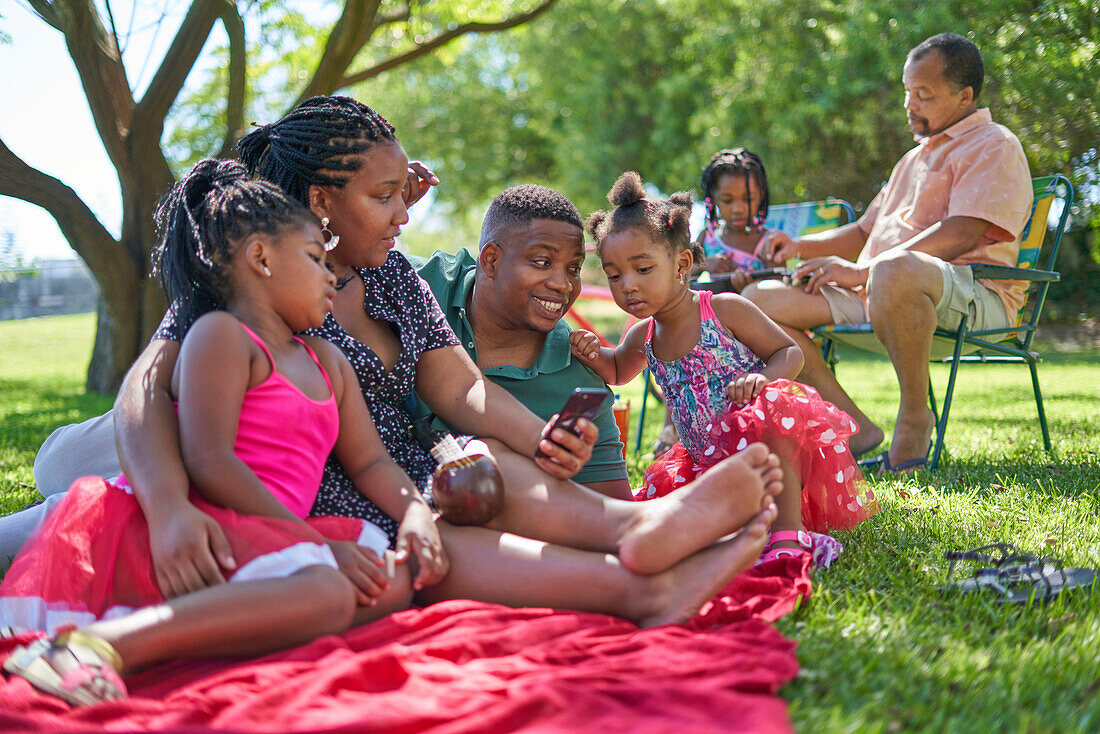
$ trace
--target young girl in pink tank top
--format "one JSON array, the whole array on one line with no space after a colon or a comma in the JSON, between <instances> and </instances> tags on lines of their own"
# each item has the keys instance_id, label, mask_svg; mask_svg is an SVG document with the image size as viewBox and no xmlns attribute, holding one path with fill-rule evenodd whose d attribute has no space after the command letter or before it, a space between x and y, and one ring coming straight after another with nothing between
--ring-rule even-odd
<instances>
[{"instance_id":1,"label":"young girl in pink tank top","mask_svg":"<svg viewBox=\"0 0 1100 734\"><path fill-rule=\"evenodd\" d=\"M820 533L849 528L878 511L873 493L867 488L846 441L857 429L851 418L808 386L792 381L802 368L802 355L796 344L755 306L738 295L692 291L686 283L694 261L688 231L691 200L689 193L674 194L669 201L647 199L637 172L623 174L607 196L615 209L593 214L587 222L617 305L640 320L616 349L601 348L594 334L581 330L571 332L572 352L611 384L624 384L648 366L665 392L666 402L681 441L649 468L636 499L648 499L674 491L711 466L755 441L763 441L779 457L784 475L784 489L776 500L778 512L762 561L813 551L816 560L827 565L840 546Z\"/></svg>"},{"instance_id":2,"label":"young girl in pink tank top","mask_svg":"<svg viewBox=\"0 0 1100 734\"><path fill-rule=\"evenodd\" d=\"M321 324L333 305L335 278L325 266L326 240L310 211L267 182L249 180L239 162L207 160L199 163L163 200L156 213L160 236L154 258L169 297L180 304L202 299L218 308L196 321L183 341L171 388L177 402L183 463L192 481L190 501L220 526L232 549L224 573L228 581L166 600L155 577L144 514L123 476L114 484L98 478L79 479L36 537L19 554L0 587L0 627L51 633L11 653L4 669L77 706L126 695L120 675L151 663L183 657L255 655L311 641L410 606L413 584L406 559L414 552L419 563L418 584L439 580L448 566L431 512L416 486L389 457L373 426L351 365L332 344L294 334ZM334 452L360 491L401 523L396 551L389 551L387 534L364 520L330 517L308 518L329 452Z\"/></svg>"}]
</instances>

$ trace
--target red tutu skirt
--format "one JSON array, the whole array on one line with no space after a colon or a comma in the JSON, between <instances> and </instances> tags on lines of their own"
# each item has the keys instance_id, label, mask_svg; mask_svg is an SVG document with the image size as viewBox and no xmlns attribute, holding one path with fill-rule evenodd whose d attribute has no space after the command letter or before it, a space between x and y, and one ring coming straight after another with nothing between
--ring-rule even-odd
<instances>
[{"instance_id":1,"label":"red tutu skirt","mask_svg":"<svg viewBox=\"0 0 1100 734\"><path fill-rule=\"evenodd\" d=\"M158 587L150 553L149 530L140 506L127 489L94 477L78 479L32 539L22 549L0 585L0 628L10 627L16 631L42 630L52 634L62 624L82 626L99 619L116 618L165 600ZM335 558L323 538L355 541L379 553L389 543L384 533L373 525L355 518L331 517L309 518L305 523L240 514L211 504L192 491L191 502L220 525L231 547L236 569L225 573L230 582L289 576L307 566L324 565L336 568Z\"/></svg>"},{"instance_id":2,"label":"red tutu skirt","mask_svg":"<svg viewBox=\"0 0 1100 734\"><path fill-rule=\"evenodd\" d=\"M875 514L879 507L848 447L848 440L858 428L847 414L823 398L811 387L784 379L770 382L753 402L739 409L730 407L708 427L710 442L697 462L679 442L646 470L642 487L634 491L635 499L643 500L665 495L688 482L717 462L738 452L753 442L771 443L780 438L790 439L798 448L802 481L802 522L806 530L823 533L847 529Z\"/></svg>"}]
</instances>

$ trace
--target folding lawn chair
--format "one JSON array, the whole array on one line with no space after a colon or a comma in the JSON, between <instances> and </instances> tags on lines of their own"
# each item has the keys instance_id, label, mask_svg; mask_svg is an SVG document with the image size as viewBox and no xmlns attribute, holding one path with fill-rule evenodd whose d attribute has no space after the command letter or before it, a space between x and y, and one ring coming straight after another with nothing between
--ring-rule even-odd
<instances>
[{"instance_id":1,"label":"folding lawn chair","mask_svg":"<svg viewBox=\"0 0 1100 734\"><path fill-rule=\"evenodd\" d=\"M849 203L843 200L830 198L823 201L805 202L770 206L765 224L767 228L783 231L793 238L828 230L855 221L855 212ZM637 427L634 450L635 455L640 451L648 397L651 393L656 399L661 400L652 382L648 367L643 374L645 382Z\"/></svg>"},{"instance_id":2,"label":"folding lawn chair","mask_svg":"<svg viewBox=\"0 0 1100 734\"><path fill-rule=\"evenodd\" d=\"M1032 215L1024 230L1016 267L982 264L971 265L975 277L1025 281L1035 284L1028 300L1018 313L1016 325L1003 329L972 331L968 329L965 315L956 331L937 329L934 334L931 361L951 365L941 411L937 406L930 378L929 383L929 401L936 420L936 441L927 465L930 470L936 468L944 445L944 438L954 392L959 363L1021 363L1029 366L1044 445L1047 451L1052 450L1037 373L1037 365L1042 356L1032 349L1032 341L1041 316L1049 285L1060 280L1060 274L1054 270L1061 238L1067 225L1073 192L1071 183L1063 175L1033 178L1034 199ZM832 325L816 328L813 335L822 339L822 354L834 372L837 361L836 347L837 343L884 355L885 349L875 336L870 324L858 325ZM1052 239L1046 237L1051 209L1055 199L1061 202ZM1050 239L1050 245L1041 261L1044 239ZM1040 262L1044 269L1035 269Z\"/></svg>"}]
</instances>

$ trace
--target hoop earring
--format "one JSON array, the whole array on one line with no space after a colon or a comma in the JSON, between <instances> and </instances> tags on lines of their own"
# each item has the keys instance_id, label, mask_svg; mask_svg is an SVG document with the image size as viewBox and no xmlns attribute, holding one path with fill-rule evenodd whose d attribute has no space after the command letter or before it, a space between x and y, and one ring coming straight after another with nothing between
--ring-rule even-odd
<instances>
[{"instance_id":1,"label":"hoop earring","mask_svg":"<svg viewBox=\"0 0 1100 734\"><path fill-rule=\"evenodd\" d=\"M339 243L340 237L334 234L328 227L330 221L328 217L322 217L321 222L321 231L325 239L323 245L326 252L333 250Z\"/></svg>"}]
</instances>

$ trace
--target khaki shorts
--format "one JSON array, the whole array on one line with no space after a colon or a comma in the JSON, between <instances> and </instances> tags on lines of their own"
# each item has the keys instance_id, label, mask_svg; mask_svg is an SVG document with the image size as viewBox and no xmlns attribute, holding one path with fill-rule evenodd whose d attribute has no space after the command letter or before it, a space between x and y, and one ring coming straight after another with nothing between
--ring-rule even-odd
<instances>
[{"instance_id":1,"label":"khaki shorts","mask_svg":"<svg viewBox=\"0 0 1100 734\"><path fill-rule=\"evenodd\" d=\"M964 265L953 265L944 261L938 261L943 283L943 292L936 306L937 326L950 330L957 329L963 315L967 315L968 330L981 330L1005 328L1011 326L1002 300L995 292L974 280L972 268ZM828 303L834 324L847 325L869 323L864 300L858 292L832 285L825 285L820 292Z\"/></svg>"}]
</instances>

